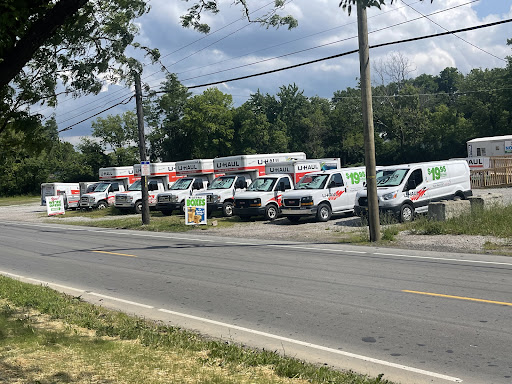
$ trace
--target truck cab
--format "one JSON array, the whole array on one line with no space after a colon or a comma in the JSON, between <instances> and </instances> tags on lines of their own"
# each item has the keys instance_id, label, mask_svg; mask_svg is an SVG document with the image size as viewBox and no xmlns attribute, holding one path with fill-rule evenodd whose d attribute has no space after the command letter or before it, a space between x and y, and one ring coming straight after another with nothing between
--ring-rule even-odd
<instances>
[{"instance_id":1,"label":"truck cab","mask_svg":"<svg viewBox=\"0 0 512 384\"><path fill-rule=\"evenodd\" d=\"M99 173L99 181L92 192L82 194L80 198L80 208L85 209L93 209L91 208L103 209L114 204L115 200L115 194L118 192L126 191L130 185L136 181L133 166L128 166L126 167L112 167L100 168Z\"/></svg>"},{"instance_id":2,"label":"truck cab","mask_svg":"<svg viewBox=\"0 0 512 384\"><path fill-rule=\"evenodd\" d=\"M252 216L258 216L263 215L266 220L274 220L279 216L280 212L282 193L293 188L294 183L292 177L288 174L270 174L256 178L245 191L238 192L234 199L234 214L242 218L249 218Z\"/></svg>"},{"instance_id":3,"label":"truck cab","mask_svg":"<svg viewBox=\"0 0 512 384\"><path fill-rule=\"evenodd\" d=\"M363 167L347 168L328 170L319 172L314 172L304 175L296 185L296 189L283 193L282 198L283 205L281 209L282 215L287 217L290 221L295 222L299 221L301 217L315 217L317 221L327 222L333 213L338 213L353 212L356 194L358 190L362 189L366 179L364 166Z\"/></svg>"}]
</instances>

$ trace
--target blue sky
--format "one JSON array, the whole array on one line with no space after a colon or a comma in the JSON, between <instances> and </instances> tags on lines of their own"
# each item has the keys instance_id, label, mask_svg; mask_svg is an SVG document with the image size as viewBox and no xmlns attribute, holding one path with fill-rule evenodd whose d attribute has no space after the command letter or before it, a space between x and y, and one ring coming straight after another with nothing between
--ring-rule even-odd
<instances>
[{"instance_id":1,"label":"blue sky","mask_svg":"<svg viewBox=\"0 0 512 384\"><path fill-rule=\"evenodd\" d=\"M170 72L175 72L184 85L188 86L223 80L296 64L351 50L357 49L357 28L355 11L350 17L338 7L339 0L289 0L281 14L292 14L299 22L299 26L290 31L285 28L275 30L248 23L242 16L241 8L232 5L233 0L220 0L220 13L214 16L206 14L203 19L211 25L211 33L206 36L179 26L179 18L191 3L177 0L150 0L152 10L137 22L140 28L139 42L160 49L163 62ZM382 8L369 10L368 17L370 45L441 32L456 29L512 18L512 2L508 0L436 0L432 3L428 0L400 0ZM436 75L448 66L456 67L465 74L474 68L505 67L504 57L512 54L511 47L506 45L507 38L512 38L512 23L499 26L461 34L471 45L454 36L448 36L372 50L370 56L374 66L389 59L390 55L400 54L409 64L412 78L423 73ZM220 90L233 96L233 105L239 106L258 90L273 95L279 92L280 87L295 83L309 97L318 96L330 99L335 91L357 86L359 66L357 54L270 75L234 82L225 82L217 86ZM63 98L55 110L47 109L42 113L55 115L60 130L113 104L133 92L124 85L105 84L104 91L98 95L75 99ZM90 136L92 119L60 134L62 139L75 143L83 136ZM142 80L156 90L165 76L157 67L145 66ZM251 11L263 7L255 16L269 9L269 0L248 0ZM132 105L117 107L102 115L116 114L136 107ZM374 70L371 81L378 83L379 79ZM204 88L192 90L195 94L203 92ZM420 15L429 15L430 20Z\"/></svg>"}]
</instances>

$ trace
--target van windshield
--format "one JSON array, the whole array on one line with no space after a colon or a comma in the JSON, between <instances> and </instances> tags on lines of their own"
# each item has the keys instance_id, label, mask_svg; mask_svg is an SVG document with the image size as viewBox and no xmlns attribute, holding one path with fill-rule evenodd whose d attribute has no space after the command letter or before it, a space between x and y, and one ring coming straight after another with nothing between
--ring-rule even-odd
<instances>
[{"instance_id":1,"label":"van windshield","mask_svg":"<svg viewBox=\"0 0 512 384\"><path fill-rule=\"evenodd\" d=\"M250 191L258 191L267 192L272 191L277 180L276 178L269 178L261 177L263 178L258 178L253 181L247 190Z\"/></svg>"},{"instance_id":2,"label":"van windshield","mask_svg":"<svg viewBox=\"0 0 512 384\"><path fill-rule=\"evenodd\" d=\"M235 179L235 176L227 177L222 176L224 177L220 177L216 178L208 188L209 189L226 189L231 188L232 185Z\"/></svg>"},{"instance_id":3,"label":"van windshield","mask_svg":"<svg viewBox=\"0 0 512 384\"><path fill-rule=\"evenodd\" d=\"M182 178L180 179L179 179L172 185L170 189L173 190L187 190L189 187L193 180L193 178Z\"/></svg>"},{"instance_id":4,"label":"van windshield","mask_svg":"<svg viewBox=\"0 0 512 384\"><path fill-rule=\"evenodd\" d=\"M141 180L136 180L128 189L128 191L141 191Z\"/></svg>"},{"instance_id":5,"label":"van windshield","mask_svg":"<svg viewBox=\"0 0 512 384\"><path fill-rule=\"evenodd\" d=\"M314 175L306 174L301 178L297 184L297 189L322 189L324 188L329 177L329 174L318 174Z\"/></svg>"},{"instance_id":6,"label":"van windshield","mask_svg":"<svg viewBox=\"0 0 512 384\"><path fill-rule=\"evenodd\" d=\"M94 192L104 192L109 188L110 184L111 183L99 183L94 190Z\"/></svg>"},{"instance_id":7,"label":"van windshield","mask_svg":"<svg viewBox=\"0 0 512 384\"><path fill-rule=\"evenodd\" d=\"M395 170L380 170L377 174L377 187L395 187L400 185L404 179L409 170L410 169L397 169Z\"/></svg>"}]
</instances>

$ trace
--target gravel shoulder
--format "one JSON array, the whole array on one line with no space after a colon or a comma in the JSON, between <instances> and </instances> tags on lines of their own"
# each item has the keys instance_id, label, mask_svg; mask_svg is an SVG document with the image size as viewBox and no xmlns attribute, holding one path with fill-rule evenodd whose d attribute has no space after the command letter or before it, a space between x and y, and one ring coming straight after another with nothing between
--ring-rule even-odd
<instances>
[{"instance_id":1,"label":"gravel shoulder","mask_svg":"<svg viewBox=\"0 0 512 384\"><path fill-rule=\"evenodd\" d=\"M297 224L290 224L287 219L282 218L269 222L257 219L241 223L229 228L210 227L206 230L199 231L203 235L226 236L236 238L247 238L273 240L280 240L317 243L328 243L345 242L350 238L360 238L367 228L361 226L360 218L350 215L339 215L333 217L329 222L321 223L303 219ZM489 236L447 235L431 236L415 235L405 232L401 232L394 241L378 245L399 248L453 252L476 253L490 253L483 248L486 242L497 244L511 244L511 239L502 239ZM49 222L54 220L60 224L65 224L66 218L48 218L45 214L46 208L36 204L28 204L26 205L19 205L0 207L0 219L4 221ZM474 195L480 195L488 193L502 193L504 204L512 204L512 188L473 190ZM83 221L85 226L93 218L75 218L74 222L78 219Z\"/></svg>"}]
</instances>

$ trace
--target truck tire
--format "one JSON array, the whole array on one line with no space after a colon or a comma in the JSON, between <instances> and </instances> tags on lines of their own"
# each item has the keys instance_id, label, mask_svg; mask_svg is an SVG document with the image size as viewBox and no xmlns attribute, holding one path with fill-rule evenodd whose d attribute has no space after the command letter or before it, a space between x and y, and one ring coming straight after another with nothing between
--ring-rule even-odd
<instances>
[{"instance_id":1,"label":"truck tire","mask_svg":"<svg viewBox=\"0 0 512 384\"><path fill-rule=\"evenodd\" d=\"M137 201L134 206L135 213L137 214L141 214L142 212L142 201Z\"/></svg>"},{"instance_id":2,"label":"truck tire","mask_svg":"<svg viewBox=\"0 0 512 384\"><path fill-rule=\"evenodd\" d=\"M108 206L107 202L103 200L99 201L96 208L99 209L106 209Z\"/></svg>"},{"instance_id":3,"label":"truck tire","mask_svg":"<svg viewBox=\"0 0 512 384\"><path fill-rule=\"evenodd\" d=\"M399 219L400 222L409 222L413 221L414 217L414 207L410 204L408 203L404 203L406 204L403 204L400 210L400 214Z\"/></svg>"},{"instance_id":4,"label":"truck tire","mask_svg":"<svg viewBox=\"0 0 512 384\"><path fill-rule=\"evenodd\" d=\"M276 219L279 215L279 210L277 206L273 204L269 204L265 209L265 213L264 215L266 220L272 221Z\"/></svg>"},{"instance_id":5,"label":"truck tire","mask_svg":"<svg viewBox=\"0 0 512 384\"><path fill-rule=\"evenodd\" d=\"M225 202L223 205L222 210L223 216L226 217L232 217L233 215L233 202Z\"/></svg>"},{"instance_id":6,"label":"truck tire","mask_svg":"<svg viewBox=\"0 0 512 384\"><path fill-rule=\"evenodd\" d=\"M185 201L182 201L180 204L180 214L185 214Z\"/></svg>"},{"instance_id":7,"label":"truck tire","mask_svg":"<svg viewBox=\"0 0 512 384\"><path fill-rule=\"evenodd\" d=\"M318 207L316 218L318 222L327 222L331 217L332 213L331 209L329 205L325 203L321 203Z\"/></svg>"}]
</instances>

